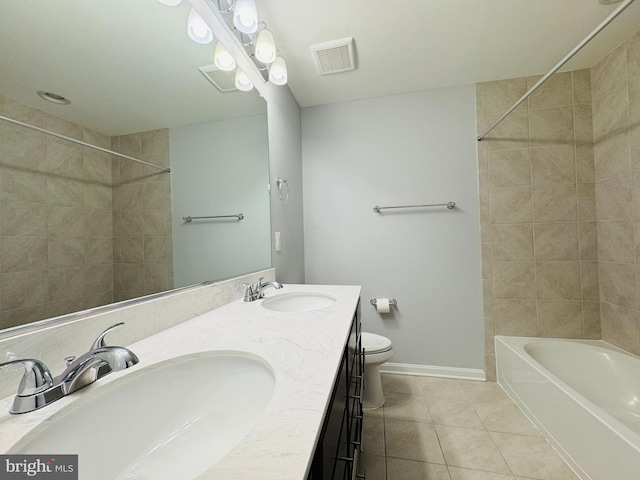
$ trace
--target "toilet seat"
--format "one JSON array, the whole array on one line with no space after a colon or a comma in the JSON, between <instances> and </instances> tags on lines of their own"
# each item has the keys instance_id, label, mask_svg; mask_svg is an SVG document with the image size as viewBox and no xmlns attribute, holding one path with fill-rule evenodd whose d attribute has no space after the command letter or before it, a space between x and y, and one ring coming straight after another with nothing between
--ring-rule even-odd
<instances>
[{"instance_id":1,"label":"toilet seat","mask_svg":"<svg viewBox=\"0 0 640 480\"><path fill-rule=\"evenodd\" d=\"M367 332L361 332L361 338L362 346L365 352L365 355L370 354L382 353L392 350L392 345L391 341L387 338L383 336Z\"/></svg>"}]
</instances>

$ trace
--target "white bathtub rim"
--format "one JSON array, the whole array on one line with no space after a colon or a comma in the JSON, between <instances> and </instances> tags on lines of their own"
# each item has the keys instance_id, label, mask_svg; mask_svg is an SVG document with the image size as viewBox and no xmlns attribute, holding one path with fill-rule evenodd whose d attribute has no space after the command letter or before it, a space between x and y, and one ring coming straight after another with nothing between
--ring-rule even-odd
<instances>
[{"instance_id":1,"label":"white bathtub rim","mask_svg":"<svg viewBox=\"0 0 640 480\"><path fill-rule=\"evenodd\" d=\"M509 336L495 336L495 343L499 341L507 348L519 356L541 375L549 378L562 392L589 412L593 417L640 454L640 443L634 443L629 438L640 437L638 433L633 430L576 391L569 387L561 380L531 357L524 349L525 344L540 341L582 343L610 350L630 356L640 361L639 357L606 342L602 340L565 339L557 338L521 337ZM554 439L550 433L533 414L513 390L509 386L509 392L501 380L497 363L496 368L498 373L497 382L518 405L539 430L546 434L547 438ZM554 445L559 446L558 442L553 440ZM496 364L499 358L496 354Z\"/></svg>"}]
</instances>

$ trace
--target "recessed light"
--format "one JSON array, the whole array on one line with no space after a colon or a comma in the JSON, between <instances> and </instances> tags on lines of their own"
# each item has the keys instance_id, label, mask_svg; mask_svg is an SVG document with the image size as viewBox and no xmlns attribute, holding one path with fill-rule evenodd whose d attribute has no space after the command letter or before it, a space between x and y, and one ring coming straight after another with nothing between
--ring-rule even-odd
<instances>
[{"instance_id":1,"label":"recessed light","mask_svg":"<svg viewBox=\"0 0 640 480\"><path fill-rule=\"evenodd\" d=\"M43 90L36 92L40 97L50 102L63 105L67 105L71 103L71 101L61 95L50 92L42 91Z\"/></svg>"}]
</instances>

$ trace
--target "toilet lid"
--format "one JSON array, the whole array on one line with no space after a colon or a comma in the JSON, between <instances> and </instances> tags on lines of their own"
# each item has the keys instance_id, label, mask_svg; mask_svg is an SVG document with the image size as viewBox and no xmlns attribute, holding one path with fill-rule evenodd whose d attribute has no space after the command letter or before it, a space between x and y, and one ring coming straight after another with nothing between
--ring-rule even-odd
<instances>
[{"instance_id":1,"label":"toilet lid","mask_svg":"<svg viewBox=\"0 0 640 480\"><path fill-rule=\"evenodd\" d=\"M366 353L377 353L390 350L392 346L391 341L387 338L383 336L367 332L362 332L361 336L362 346Z\"/></svg>"}]
</instances>

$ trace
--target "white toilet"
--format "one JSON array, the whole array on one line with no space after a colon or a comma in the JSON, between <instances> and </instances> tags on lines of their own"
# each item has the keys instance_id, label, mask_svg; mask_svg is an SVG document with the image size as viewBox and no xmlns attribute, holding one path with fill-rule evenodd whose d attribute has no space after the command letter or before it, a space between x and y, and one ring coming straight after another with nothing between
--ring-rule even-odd
<instances>
[{"instance_id":1,"label":"white toilet","mask_svg":"<svg viewBox=\"0 0 640 480\"><path fill-rule=\"evenodd\" d=\"M383 336L366 332L362 332L361 337L362 347L365 353L364 358L365 369L364 370L364 389L362 398L363 410L372 410L381 407L385 401L382 389L382 385L379 367L381 364L391 359L393 355L393 349L391 341L387 338Z\"/></svg>"}]
</instances>

